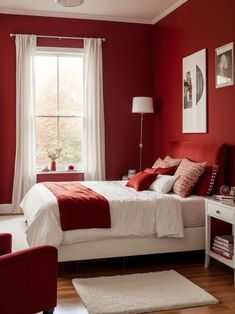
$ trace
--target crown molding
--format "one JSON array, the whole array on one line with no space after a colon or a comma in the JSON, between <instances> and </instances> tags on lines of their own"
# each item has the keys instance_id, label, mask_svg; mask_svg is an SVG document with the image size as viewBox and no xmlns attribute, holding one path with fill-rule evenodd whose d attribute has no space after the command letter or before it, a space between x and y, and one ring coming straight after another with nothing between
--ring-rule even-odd
<instances>
[{"instance_id":1,"label":"crown molding","mask_svg":"<svg viewBox=\"0 0 235 314\"><path fill-rule=\"evenodd\" d=\"M162 13L153 19L128 18L111 16L102 15L82 14L75 13L59 12L46 11L36 10L29 10L23 9L25 10L0 8L0 13L6 14L19 15L38 16L47 17L70 18L76 19L95 20L103 21L120 22L131 23L148 24L153 25L175 10L180 6L189 0L179 0L173 5Z\"/></svg>"},{"instance_id":2,"label":"crown molding","mask_svg":"<svg viewBox=\"0 0 235 314\"><path fill-rule=\"evenodd\" d=\"M119 22L133 23L146 24L152 24L151 20L147 19L138 19L119 17L102 15L82 14L73 13L59 12L46 11L32 10L24 10L12 9L0 8L0 13L6 14L19 15L37 16L48 17L69 18L75 19L96 20L104 21Z\"/></svg>"},{"instance_id":3,"label":"crown molding","mask_svg":"<svg viewBox=\"0 0 235 314\"><path fill-rule=\"evenodd\" d=\"M182 5L188 1L189 0L180 0L178 1L173 5L166 10L156 17L151 21L151 24L155 24L168 15Z\"/></svg>"}]
</instances>

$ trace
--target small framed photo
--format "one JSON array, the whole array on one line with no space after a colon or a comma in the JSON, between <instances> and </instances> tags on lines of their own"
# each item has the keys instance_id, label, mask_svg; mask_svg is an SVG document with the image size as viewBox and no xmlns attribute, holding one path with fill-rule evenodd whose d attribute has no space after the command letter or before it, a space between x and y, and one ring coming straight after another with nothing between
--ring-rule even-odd
<instances>
[{"instance_id":1,"label":"small framed photo","mask_svg":"<svg viewBox=\"0 0 235 314\"><path fill-rule=\"evenodd\" d=\"M128 178L129 178L133 177L136 173L136 169L129 169L128 172Z\"/></svg>"},{"instance_id":2,"label":"small framed photo","mask_svg":"<svg viewBox=\"0 0 235 314\"><path fill-rule=\"evenodd\" d=\"M235 198L235 187L231 187L230 192L230 196L234 196Z\"/></svg>"},{"instance_id":3,"label":"small framed photo","mask_svg":"<svg viewBox=\"0 0 235 314\"><path fill-rule=\"evenodd\" d=\"M233 85L234 83L234 51L233 53L234 47L234 43L232 42L230 43L225 45L221 47L215 49L216 54L215 55L215 60L216 84L216 88L218 88Z\"/></svg>"}]
</instances>

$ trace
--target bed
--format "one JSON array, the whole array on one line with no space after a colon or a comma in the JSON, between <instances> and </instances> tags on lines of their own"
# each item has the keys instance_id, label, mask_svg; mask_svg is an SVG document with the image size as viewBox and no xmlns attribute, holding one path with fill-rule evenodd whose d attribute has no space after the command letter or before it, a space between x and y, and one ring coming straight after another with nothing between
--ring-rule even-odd
<instances>
[{"instance_id":1,"label":"bed","mask_svg":"<svg viewBox=\"0 0 235 314\"><path fill-rule=\"evenodd\" d=\"M116 181L99 183L93 182L83 182L89 187L106 196L106 190L115 190L114 196L107 194L114 202L110 205L111 216L114 222L110 230L75 230L62 232L59 225L55 196L41 184L35 185L22 203L22 208L28 222L27 238L30 246L45 244L51 244L58 247L59 261L67 261L139 255L161 253L198 250L204 249L204 199L195 195L184 199L174 194L164 195L158 195L150 191L136 192L131 189L126 190L124 181ZM223 182L226 145L201 143L179 142L173 142L169 149L169 154L173 157L186 157L197 162L206 161L210 164L220 164L220 170L216 183L217 187ZM177 224L170 224L171 228L161 228L158 217L162 219L173 219L178 220ZM175 210L170 218L165 209L169 203ZM133 198L141 204L139 209L134 208L131 212ZM157 199L158 207L152 205ZM168 233L164 234L164 229L169 229ZM44 206L45 210L37 211ZM128 202L124 201L128 195ZM179 219L180 213L182 220ZM145 214L148 209L148 215Z\"/></svg>"}]
</instances>

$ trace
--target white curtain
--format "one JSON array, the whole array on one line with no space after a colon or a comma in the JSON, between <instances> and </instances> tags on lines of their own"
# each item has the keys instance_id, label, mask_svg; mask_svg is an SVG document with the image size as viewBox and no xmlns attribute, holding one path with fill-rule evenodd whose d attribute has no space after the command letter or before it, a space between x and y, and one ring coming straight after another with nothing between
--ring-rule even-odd
<instances>
[{"instance_id":1,"label":"white curtain","mask_svg":"<svg viewBox=\"0 0 235 314\"><path fill-rule=\"evenodd\" d=\"M84 176L85 180L105 180L105 138L104 115L103 92L103 81L102 58L102 39L85 38L84 41L84 149L83 153L84 167Z\"/></svg>"},{"instance_id":2,"label":"white curtain","mask_svg":"<svg viewBox=\"0 0 235 314\"><path fill-rule=\"evenodd\" d=\"M36 181L35 153L34 118L34 58L36 47L36 35L16 35L15 44L16 42L16 143L15 166L12 201L16 212L20 212L19 204L27 191Z\"/></svg>"}]
</instances>

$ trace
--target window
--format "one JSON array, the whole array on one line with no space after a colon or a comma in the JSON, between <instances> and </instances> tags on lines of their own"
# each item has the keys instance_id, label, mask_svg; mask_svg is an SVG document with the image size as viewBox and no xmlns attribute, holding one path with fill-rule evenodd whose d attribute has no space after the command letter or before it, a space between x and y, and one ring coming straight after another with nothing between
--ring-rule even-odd
<instances>
[{"instance_id":1,"label":"window","mask_svg":"<svg viewBox=\"0 0 235 314\"><path fill-rule=\"evenodd\" d=\"M38 50L35 60L36 111L36 158L37 168L39 169L48 164L49 160L47 154L48 149L62 148L61 156L57 161L57 169L64 170L66 166L72 164L78 169L82 169L82 150L83 128L83 53L79 50L60 50L56 49L50 50Z\"/></svg>"}]
</instances>

